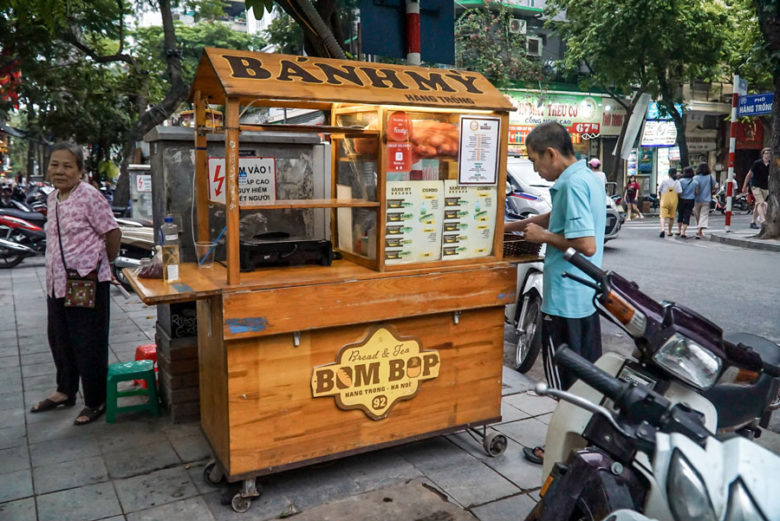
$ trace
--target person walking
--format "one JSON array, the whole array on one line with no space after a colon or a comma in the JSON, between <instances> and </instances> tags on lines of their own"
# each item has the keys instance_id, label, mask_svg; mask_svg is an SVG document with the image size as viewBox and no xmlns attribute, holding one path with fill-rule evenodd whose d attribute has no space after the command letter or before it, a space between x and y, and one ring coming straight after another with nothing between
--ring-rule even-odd
<instances>
[{"instance_id":1,"label":"person walking","mask_svg":"<svg viewBox=\"0 0 780 521\"><path fill-rule=\"evenodd\" d=\"M606 187L607 179L606 174L600 169L601 165L601 161L597 158L592 158L588 163L588 165L592 171L596 174Z\"/></svg>"},{"instance_id":2,"label":"person walking","mask_svg":"<svg viewBox=\"0 0 780 521\"><path fill-rule=\"evenodd\" d=\"M542 328L543 346L542 350L545 374L550 386L561 389L568 389L576 379L574 374L554 364L553 357L557 349L564 344L590 361L596 361L602 353L599 315L593 303L595 290L561 275L565 272L588 279L583 272L564 259L563 252L568 248L573 248L590 259L595 265L600 266L602 261L606 219L605 190L599 179L590 172L584 162L576 159L571 139L565 128L553 121L536 126L528 135L526 141L529 158L541 177L554 183L550 189L552 209L549 213L533 216L520 221L505 223L505 231L524 231L526 241L549 244L544 260L543 281L543 324ZM524 456L531 461L539 464L543 461L544 451L542 447L524 447Z\"/></svg>"},{"instance_id":3,"label":"person walking","mask_svg":"<svg viewBox=\"0 0 780 521\"><path fill-rule=\"evenodd\" d=\"M682 190L680 183L676 178L677 173L676 168L673 167L668 169L668 177L661 182L658 189L658 193L660 201L660 237L664 238L666 234L666 228L665 224L668 225L668 234L672 237L672 230L678 204L678 195Z\"/></svg>"},{"instance_id":4,"label":"person walking","mask_svg":"<svg viewBox=\"0 0 780 521\"><path fill-rule=\"evenodd\" d=\"M695 202L696 190L696 185L694 181L694 171L692 167L686 166L682 172L683 178L679 181L681 189L679 196L678 207L678 216L677 220L678 226L678 230L677 235L684 239L687 238L686 232L689 224Z\"/></svg>"},{"instance_id":5,"label":"person walking","mask_svg":"<svg viewBox=\"0 0 780 521\"><path fill-rule=\"evenodd\" d=\"M696 239L702 239L704 236L704 231L708 226L708 219L713 195L717 190L718 184L711 174L708 164L703 162L698 165L695 178L695 199L693 211L697 224L697 230Z\"/></svg>"},{"instance_id":6,"label":"person walking","mask_svg":"<svg viewBox=\"0 0 780 521\"><path fill-rule=\"evenodd\" d=\"M766 203L768 199L768 193L769 165L772 154L772 149L767 147L762 149L761 158L754 162L743 183L742 192L747 194L749 189L755 199L753 218L749 228L757 229L762 225L765 220L766 214Z\"/></svg>"},{"instance_id":7,"label":"person walking","mask_svg":"<svg viewBox=\"0 0 780 521\"><path fill-rule=\"evenodd\" d=\"M643 215L640 211L637 205L637 201L639 200L640 192L641 188L639 184L636 180L636 176L633 175L629 177L629 182L626 187L624 195L624 199L626 203L627 219L628 221L632 220L632 213L634 212L638 215L640 219L644 219Z\"/></svg>"},{"instance_id":8,"label":"person walking","mask_svg":"<svg viewBox=\"0 0 780 521\"><path fill-rule=\"evenodd\" d=\"M87 182L83 182L84 160L81 148L71 143L57 143L53 148L48 167L48 174L55 189L48 197L48 222L45 229L47 241L46 257L47 327L48 339L56 370L56 391L32 407L31 413L45 412L61 406L71 407L75 404L80 380L84 399L85 407L74 421L74 425L84 425L98 418L105 410L110 304L109 285L112 278L110 264L119 252L121 233L105 198ZM75 278L82 289L77 292L68 290Z\"/></svg>"}]
</instances>

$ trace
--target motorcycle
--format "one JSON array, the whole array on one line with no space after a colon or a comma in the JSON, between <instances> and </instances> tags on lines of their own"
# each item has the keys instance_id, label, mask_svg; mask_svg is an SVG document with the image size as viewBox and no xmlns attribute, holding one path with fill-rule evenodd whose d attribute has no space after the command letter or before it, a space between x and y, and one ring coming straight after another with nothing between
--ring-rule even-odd
<instances>
[{"instance_id":1,"label":"motorcycle","mask_svg":"<svg viewBox=\"0 0 780 521\"><path fill-rule=\"evenodd\" d=\"M593 394L594 399L588 399L577 393L550 389L544 384L537 384L536 393L558 398L564 403L591 414L586 433L589 446L569 453L565 464L557 463L540 491L541 499L525 521L573 519L616 521L665 520L780 520L780 497L775 493L771 478L780 472L780 457L745 438L735 437L720 442L706 426L701 413L685 404L669 400L646 385L615 378L563 346L556 353L555 362L572 371ZM780 367L766 363L749 347L732 345L727 350L748 368L779 377Z\"/></svg>"},{"instance_id":2,"label":"motorcycle","mask_svg":"<svg viewBox=\"0 0 780 521\"><path fill-rule=\"evenodd\" d=\"M563 256L591 280L569 273L564 275L595 289L595 304L602 316L614 322L633 338L636 346L634 357L626 359L615 353L605 353L595 365L619 379L655 389L672 403L684 403L701 413L704 426L711 431L737 431L750 438L760 435L760 426L767 426L772 412L780 406L778 398L779 380L767 371L745 370L740 348L750 344L771 367L780 366L780 346L755 335L739 334L726 337L718 326L692 310L671 302L657 302L640 291L637 285L614 273L601 270L570 248ZM587 445L587 440L594 437L593 417L585 410L560 402L550 421L546 442L543 475L550 475L556 463L564 460L571 451ZM597 391L581 382L576 382L569 391L589 401L602 400ZM594 494L608 494L594 482L591 487Z\"/></svg>"},{"instance_id":3,"label":"motorcycle","mask_svg":"<svg viewBox=\"0 0 780 521\"><path fill-rule=\"evenodd\" d=\"M741 193L735 194L734 193L732 200L732 211L735 212L739 211L745 214L752 213L752 207L748 201L748 198L747 194ZM726 187L722 186L713 197L713 209L720 212L721 214L725 214L727 201L726 200Z\"/></svg>"},{"instance_id":4,"label":"motorcycle","mask_svg":"<svg viewBox=\"0 0 780 521\"><path fill-rule=\"evenodd\" d=\"M22 262L25 258L45 254L46 239L42 221L36 222L23 218L33 215L41 216L35 212L20 212L13 210L0 210L0 269L12 268Z\"/></svg>"},{"instance_id":5,"label":"motorcycle","mask_svg":"<svg viewBox=\"0 0 780 521\"><path fill-rule=\"evenodd\" d=\"M119 254L113 263L113 272L115 279L121 283L124 288L132 289L122 270L126 268L135 268L141 266L141 259L153 257L154 251L154 229L151 221L141 219L115 218L122 233Z\"/></svg>"}]
</instances>

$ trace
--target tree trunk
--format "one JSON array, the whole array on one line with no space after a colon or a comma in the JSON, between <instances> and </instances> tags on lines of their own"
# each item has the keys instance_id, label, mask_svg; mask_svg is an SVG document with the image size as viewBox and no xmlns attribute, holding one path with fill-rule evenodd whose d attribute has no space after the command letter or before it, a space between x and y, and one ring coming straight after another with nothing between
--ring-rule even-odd
<instances>
[{"instance_id":1,"label":"tree trunk","mask_svg":"<svg viewBox=\"0 0 780 521\"><path fill-rule=\"evenodd\" d=\"M620 171L615 173L614 180L617 184L617 193L622 193L624 187L622 183L623 179L620 174L624 169L624 161L620 156L620 152L622 149L628 125L634 110L643 92L642 89L636 92L629 105L626 112L619 137L616 146L617 154L609 153L617 159L616 164L621 166ZM607 180L611 181L613 180L610 176Z\"/></svg>"},{"instance_id":2,"label":"tree trunk","mask_svg":"<svg viewBox=\"0 0 780 521\"><path fill-rule=\"evenodd\" d=\"M141 140L146 133L169 117L187 97L189 93L189 87L184 83L182 75L180 53L177 47L170 0L159 0L160 11L162 19L164 37L163 42L167 65L167 74L170 84L170 88L162 101L143 112L146 106L145 86L139 89L140 93L136 99L136 104L139 109L140 116L129 135L123 147L123 157L120 174L114 194L114 206L126 207L129 200L129 181L128 168L135 156L136 143Z\"/></svg>"},{"instance_id":3,"label":"tree trunk","mask_svg":"<svg viewBox=\"0 0 780 521\"><path fill-rule=\"evenodd\" d=\"M685 166L689 165L689 154L685 132L685 120L684 115L680 114L674 109L671 114L676 128L677 134L676 142L679 149L681 165Z\"/></svg>"},{"instance_id":4,"label":"tree trunk","mask_svg":"<svg viewBox=\"0 0 780 521\"><path fill-rule=\"evenodd\" d=\"M770 162L769 193L766 216L766 220L758 237L762 239L775 239L780 238L780 75L776 74L774 78L774 99L772 111L772 139L771 144L773 161Z\"/></svg>"}]
</instances>

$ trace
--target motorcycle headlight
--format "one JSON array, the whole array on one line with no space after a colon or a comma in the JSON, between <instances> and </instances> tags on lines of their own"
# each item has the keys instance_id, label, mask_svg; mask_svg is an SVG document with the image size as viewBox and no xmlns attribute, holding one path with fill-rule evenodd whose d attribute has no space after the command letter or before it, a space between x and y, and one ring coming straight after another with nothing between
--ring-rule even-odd
<instances>
[{"instance_id":1,"label":"motorcycle headlight","mask_svg":"<svg viewBox=\"0 0 780 521\"><path fill-rule=\"evenodd\" d=\"M653 360L662 368L689 384L699 389L708 389L714 384L718 377L721 367L721 359L710 351L678 333L674 333L653 356Z\"/></svg>"},{"instance_id":2,"label":"motorcycle headlight","mask_svg":"<svg viewBox=\"0 0 780 521\"><path fill-rule=\"evenodd\" d=\"M743 484L739 479L731 484L727 513L725 521L766 521L766 517L762 514Z\"/></svg>"},{"instance_id":3,"label":"motorcycle headlight","mask_svg":"<svg viewBox=\"0 0 780 521\"><path fill-rule=\"evenodd\" d=\"M677 521L717 521L717 519L704 483L696 471L679 451L675 450L672 456L667 481L667 495L672 513Z\"/></svg>"}]
</instances>

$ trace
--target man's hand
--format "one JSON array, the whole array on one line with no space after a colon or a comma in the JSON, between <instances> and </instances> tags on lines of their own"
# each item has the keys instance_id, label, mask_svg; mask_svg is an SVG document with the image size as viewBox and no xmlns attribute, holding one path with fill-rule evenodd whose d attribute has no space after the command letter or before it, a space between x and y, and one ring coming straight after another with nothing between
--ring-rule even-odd
<instances>
[{"instance_id":1,"label":"man's hand","mask_svg":"<svg viewBox=\"0 0 780 521\"><path fill-rule=\"evenodd\" d=\"M526 241L537 243L542 243L547 242L547 230L536 224L532 223L528 223L525 228L525 233L524 237Z\"/></svg>"}]
</instances>

